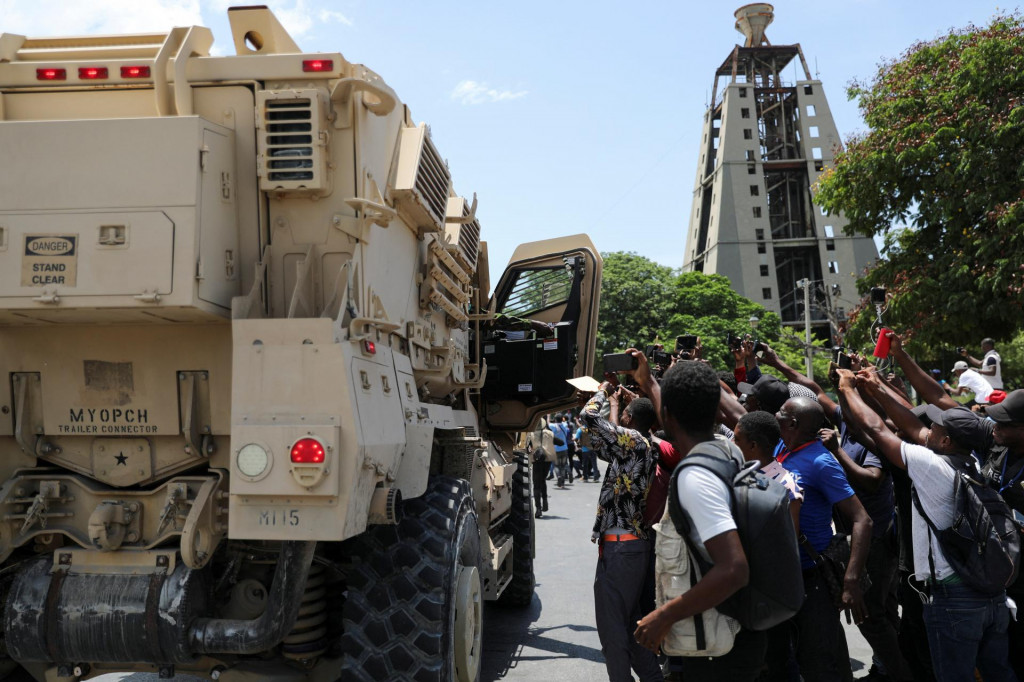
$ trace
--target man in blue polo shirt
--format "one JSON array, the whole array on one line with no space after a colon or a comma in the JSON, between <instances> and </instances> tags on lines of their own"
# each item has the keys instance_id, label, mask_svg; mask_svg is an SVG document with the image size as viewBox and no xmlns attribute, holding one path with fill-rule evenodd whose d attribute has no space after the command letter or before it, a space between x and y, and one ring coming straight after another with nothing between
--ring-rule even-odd
<instances>
[{"instance_id":1,"label":"man in blue polo shirt","mask_svg":"<svg viewBox=\"0 0 1024 682\"><path fill-rule=\"evenodd\" d=\"M783 467L797 476L804 491L804 500L800 510L800 533L817 553L823 552L833 540L832 515L834 505L852 527L852 550L844 581L842 597L843 607L859 624L866 616L861 584L871 539L872 521L850 486L842 468L818 438L818 431L824 422L824 411L815 400L803 396L787 400L776 414L782 438L782 446L776 458ZM780 625L769 637L769 666L773 679L780 674L780 662L773 654L778 653L784 656L789 647L784 637L795 629L796 655L801 675L806 682L850 680L852 676L847 646L836 607L820 568L816 566L806 548L802 545L801 554L804 571L805 603L791 622L791 631Z\"/></svg>"}]
</instances>

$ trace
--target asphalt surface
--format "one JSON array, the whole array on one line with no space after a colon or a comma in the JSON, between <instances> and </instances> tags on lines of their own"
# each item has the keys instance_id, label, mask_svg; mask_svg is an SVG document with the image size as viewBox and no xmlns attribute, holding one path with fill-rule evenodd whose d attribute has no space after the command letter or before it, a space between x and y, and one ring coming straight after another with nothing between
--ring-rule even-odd
<instances>
[{"instance_id":1,"label":"asphalt surface","mask_svg":"<svg viewBox=\"0 0 1024 682\"><path fill-rule=\"evenodd\" d=\"M554 680L565 682L595 682L608 679L594 619L593 581L598 549L590 540L595 514L599 485L578 480L564 490L555 489L554 481L548 481L550 510L536 522L536 594L527 609L504 609L488 603L484 615L482 682L501 680L543 682ZM871 651L855 626L845 626L855 677L863 677L870 666ZM117 675L95 678L107 682L157 682L158 676L151 674ZM199 678L180 676L176 680L190 682Z\"/></svg>"}]
</instances>

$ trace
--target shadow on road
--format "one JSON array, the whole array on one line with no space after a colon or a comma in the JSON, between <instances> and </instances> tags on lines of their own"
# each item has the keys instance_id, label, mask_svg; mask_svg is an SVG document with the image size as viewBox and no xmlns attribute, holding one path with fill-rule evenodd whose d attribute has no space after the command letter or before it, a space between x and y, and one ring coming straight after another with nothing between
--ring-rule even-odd
<instances>
[{"instance_id":1,"label":"shadow on road","mask_svg":"<svg viewBox=\"0 0 1024 682\"><path fill-rule=\"evenodd\" d=\"M490 604L485 607L483 638L483 667L480 680L488 682L503 679L522 661L538 661L569 658L586 660L603 664L604 658L599 649L573 642L579 638L576 633L592 633L596 628L586 625L569 624L547 627L537 627L533 626L540 616L542 605L540 598L535 594L530 606L524 609L512 609ZM494 627L500 621L500 626Z\"/></svg>"}]
</instances>

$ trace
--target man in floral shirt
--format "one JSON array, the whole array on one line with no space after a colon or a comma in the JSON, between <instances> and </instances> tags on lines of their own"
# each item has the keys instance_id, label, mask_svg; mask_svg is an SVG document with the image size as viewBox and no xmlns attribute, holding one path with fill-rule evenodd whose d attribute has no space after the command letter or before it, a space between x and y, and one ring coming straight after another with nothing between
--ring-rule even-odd
<instances>
[{"instance_id":1,"label":"man in floral shirt","mask_svg":"<svg viewBox=\"0 0 1024 682\"><path fill-rule=\"evenodd\" d=\"M591 445L598 457L609 463L600 493L593 538L599 545L599 558L594 584L596 623L611 682L623 682L633 679L631 669L636 672L642 682L660 681L664 678L654 654L640 646L632 635L640 615L640 598L651 550L648 530L644 523L644 510L649 487L654 478L659 452L652 444L650 432L657 418L653 404L646 398L633 399L626 407L619 426L619 404L625 393L619 389L609 396L613 386L605 381L583 409L580 418L590 434ZM600 410L606 400L612 403L608 421L600 417Z\"/></svg>"}]
</instances>

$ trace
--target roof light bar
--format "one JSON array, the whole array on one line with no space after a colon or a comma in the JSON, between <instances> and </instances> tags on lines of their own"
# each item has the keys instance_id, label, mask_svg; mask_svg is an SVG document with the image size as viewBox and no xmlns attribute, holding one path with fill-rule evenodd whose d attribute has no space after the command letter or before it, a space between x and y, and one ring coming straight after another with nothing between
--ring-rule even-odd
<instances>
[{"instance_id":1,"label":"roof light bar","mask_svg":"<svg viewBox=\"0 0 1024 682\"><path fill-rule=\"evenodd\" d=\"M333 60L303 60L302 67L303 72L328 72L334 70Z\"/></svg>"},{"instance_id":2,"label":"roof light bar","mask_svg":"<svg viewBox=\"0 0 1024 682\"><path fill-rule=\"evenodd\" d=\"M102 79L108 79L108 68L104 67L80 67L78 70L78 77L83 80Z\"/></svg>"},{"instance_id":3,"label":"roof light bar","mask_svg":"<svg viewBox=\"0 0 1024 682\"><path fill-rule=\"evenodd\" d=\"M61 81L66 80L66 70L57 68L41 68L36 70L37 80L50 81L60 80Z\"/></svg>"},{"instance_id":4,"label":"roof light bar","mask_svg":"<svg viewBox=\"0 0 1024 682\"><path fill-rule=\"evenodd\" d=\"M151 70L150 66L142 65L137 65L135 66L122 66L120 69L121 77L125 79L136 78L149 78L151 74Z\"/></svg>"}]
</instances>

